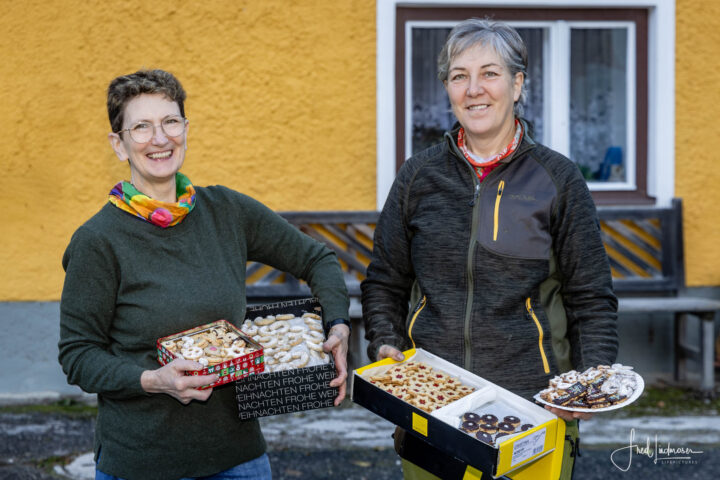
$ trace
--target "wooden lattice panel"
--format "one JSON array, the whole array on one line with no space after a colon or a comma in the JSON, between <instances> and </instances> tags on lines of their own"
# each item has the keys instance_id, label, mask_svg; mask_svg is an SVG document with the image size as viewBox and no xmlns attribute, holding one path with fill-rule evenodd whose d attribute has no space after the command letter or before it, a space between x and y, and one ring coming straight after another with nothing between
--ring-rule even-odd
<instances>
[{"instance_id":1,"label":"wooden lattice panel","mask_svg":"<svg viewBox=\"0 0 720 480\"><path fill-rule=\"evenodd\" d=\"M312 238L323 243L336 253L348 285L358 285L365 278L366 270L372 254L373 238L378 212L288 212L280 214L303 232ZM256 262L247 262L247 284L249 292L260 292L264 289L276 289L279 293L291 294L296 291L305 291L307 287L304 283L285 273Z\"/></svg>"},{"instance_id":2,"label":"wooden lattice panel","mask_svg":"<svg viewBox=\"0 0 720 480\"><path fill-rule=\"evenodd\" d=\"M619 292L651 292L661 294L676 292L684 283L682 236L682 207L679 199L675 199L670 207L663 208L653 207L604 207L598 209L602 239L609 258L615 290Z\"/></svg>"},{"instance_id":3,"label":"wooden lattice panel","mask_svg":"<svg viewBox=\"0 0 720 480\"><path fill-rule=\"evenodd\" d=\"M632 277L647 278L662 278L662 251L660 223L658 219L631 220L625 219L615 220L601 221L602 238L609 258L613 278L628 278Z\"/></svg>"},{"instance_id":4,"label":"wooden lattice panel","mask_svg":"<svg viewBox=\"0 0 720 480\"><path fill-rule=\"evenodd\" d=\"M602 239L609 257L614 285L617 292L652 292L665 293L675 291L684 284L681 228L682 224L681 202L675 199L671 208L642 207L618 208L603 207L598 209ZM371 258L374 232L379 212L351 212L286 212L280 214L289 222L311 237L325 244L336 253L345 274L345 280L351 295L359 295L359 284L365 278L366 270ZM247 266L247 297L269 297L298 296L309 293L307 286L290 275L261 264L249 262Z\"/></svg>"}]
</instances>

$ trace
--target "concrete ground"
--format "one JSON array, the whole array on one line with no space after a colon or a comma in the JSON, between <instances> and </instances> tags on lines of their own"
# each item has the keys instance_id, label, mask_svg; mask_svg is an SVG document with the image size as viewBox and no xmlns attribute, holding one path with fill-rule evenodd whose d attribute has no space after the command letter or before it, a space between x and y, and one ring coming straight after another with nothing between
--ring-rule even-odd
<instances>
[{"instance_id":1,"label":"concrete ground","mask_svg":"<svg viewBox=\"0 0 720 480\"><path fill-rule=\"evenodd\" d=\"M720 478L720 422L715 415L704 416L616 418L604 413L582 425L583 455L578 461L575 478L586 480L622 478L662 480L680 478ZM266 418L262 422L276 479L314 479L335 478L384 480L402 478L398 459L391 447L392 424L348 401L344 408L319 410ZM57 303L0 303L0 389L0 406L46 403L69 398L91 401L95 398L68 384L57 362L57 348L59 307ZM70 417L53 413L12 413L0 407L0 479L93 479L92 448L93 418ZM648 383L672 371L671 324L659 316L621 319L619 326L622 341L618 361L635 366ZM683 452L684 459L658 458L636 453L629 456L631 436L639 447L650 445Z\"/></svg>"},{"instance_id":2,"label":"concrete ground","mask_svg":"<svg viewBox=\"0 0 720 480\"><path fill-rule=\"evenodd\" d=\"M664 480L683 478L710 479L720 476L720 418L715 416L667 418L663 417L615 418L599 416L582 424L582 454L577 463L576 478L585 480L622 478ZM361 407L348 403L345 407L317 410L264 418L261 422L270 449L269 453L275 479L368 479L379 480L402 479L399 461L392 448L391 434L394 429L393 425ZM66 479L89 480L95 477L91 451L94 419L39 413L10 413L0 410L0 479ZM661 454L652 457L627 449L632 434L634 443L643 447L648 443L653 447L684 449L682 454Z\"/></svg>"}]
</instances>

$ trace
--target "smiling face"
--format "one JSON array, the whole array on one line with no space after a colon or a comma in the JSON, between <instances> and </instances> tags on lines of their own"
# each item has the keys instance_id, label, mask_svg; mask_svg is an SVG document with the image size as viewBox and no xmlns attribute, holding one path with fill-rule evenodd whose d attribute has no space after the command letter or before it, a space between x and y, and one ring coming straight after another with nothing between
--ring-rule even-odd
<instances>
[{"instance_id":1,"label":"smiling face","mask_svg":"<svg viewBox=\"0 0 720 480\"><path fill-rule=\"evenodd\" d=\"M478 44L469 48L452 59L445 85L454 114L465 131L468 147L472 152L486 158L502 150L511 140L514 134L514 103L519 99L524 78L522 73L512 75L501 58L493 48Z\"/></svg>"},{"instance_id":2,"label":"smiling face","mask_svg":"<svg viewBox=\"0 0 720 480\"><path fill-rule=\"evenodd\" d=\"M122 129L127 129L142 121L155 125L153 137L145 143L136 143L127 131L118 134L114 133L109 134L111 145L120 161L129 160L131 172L131 183L141 192L157 200L175 202L175 175L183 165L186 147L187 125L181 135L174 137L167 136L160 126L162 121L168 117L181 115L179 105L162 94L142 94L128 101L125 107Z\"/></svg>"}]
</instances>

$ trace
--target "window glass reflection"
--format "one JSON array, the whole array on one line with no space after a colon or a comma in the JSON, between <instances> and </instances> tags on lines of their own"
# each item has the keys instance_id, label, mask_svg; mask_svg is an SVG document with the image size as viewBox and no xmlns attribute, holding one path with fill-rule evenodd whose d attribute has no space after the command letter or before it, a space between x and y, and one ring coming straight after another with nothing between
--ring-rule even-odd
<instances>
[{"instance_id":1,"label":"window glass reflection","mask_svg":"<svg viewBox=\"0 0 720 480\"><path fill-rule=\"evenodd\" d=\"M571 31L570 145L570 158L577 162L587 181L613 182L624 182L626 178L627 126L627 29L621 28L583 29L574 27Z\"/></svg>"}]
</instances>

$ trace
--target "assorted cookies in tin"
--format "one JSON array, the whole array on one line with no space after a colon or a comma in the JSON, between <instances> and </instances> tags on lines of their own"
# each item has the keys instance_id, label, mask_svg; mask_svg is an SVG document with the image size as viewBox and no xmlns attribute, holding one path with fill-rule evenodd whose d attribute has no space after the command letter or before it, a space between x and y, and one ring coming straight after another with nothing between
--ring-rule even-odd
<instances>
[{"instance_id":1,"label":"assorted cookies in tin","mask_svg":"<svg viewBox=\"0 0 720 480\"><path fill-rule=\"evenodd\" d=\"M177 358L196 361L207 367L217 365L243 356L256 350L254 346L246 341L244 337L236 331L227 328L221 325L216 325L210 328L187 335L161 341L163 347Z\"/></svg>"}]
</instances>

